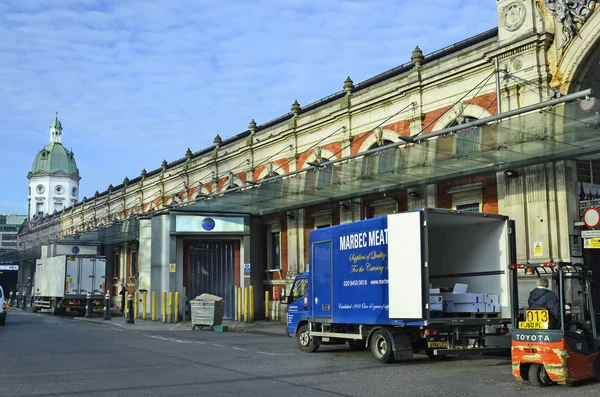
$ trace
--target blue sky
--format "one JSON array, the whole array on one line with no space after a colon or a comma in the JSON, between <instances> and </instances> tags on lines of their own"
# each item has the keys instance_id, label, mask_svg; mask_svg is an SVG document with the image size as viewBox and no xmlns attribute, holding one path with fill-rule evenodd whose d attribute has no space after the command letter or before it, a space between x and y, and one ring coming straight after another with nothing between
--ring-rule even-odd
<instances>
[{"instance_id":1,"label":"blue sky","mask_svg":"<svg viewBox=\"0 0 600 397\"><path fill-rule=\"evenodd\" d=\"M302 2L295 0L214 1L210 0L59 0L5 0L0 3L0 80L2 86L0 144L4 169L0 191L0 213L27 213L27 175L36 153L49 142L49 126L57 110L63 126L63 144L74 151L82 179L80 183L80 198L139 175L142 169L157 169L164 158L169 162L183 157L187 148L197 151L211 145L216 133L225 138L246 130L251 118L261 124L288 112L295 98L302 106L338 91L348 75L357 83L408 61L416 44L426 54L497 26L496 2L477 0L440 0L427 2L408 0L310 0Z\"/></svg>"}]
</instances>

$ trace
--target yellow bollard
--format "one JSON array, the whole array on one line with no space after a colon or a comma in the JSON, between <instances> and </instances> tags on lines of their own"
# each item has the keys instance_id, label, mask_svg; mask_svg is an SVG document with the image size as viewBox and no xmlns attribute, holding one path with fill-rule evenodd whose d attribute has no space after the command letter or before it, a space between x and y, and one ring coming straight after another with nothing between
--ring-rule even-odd
<instances>
[{"instance_id":1,"label":"yellow bollard","mask_svg":"<svg viewBox=\"0 0 600 397\"><path fill-rule=\"evenodd\" d=\"M139 302L139 294L137 290L134 294L134 319L138 319L139 317L139 312L138 308Z\"/></svg>"},{"instance_id":2,"label":"yellow bollard","mask_svg":"<svg viewBox=\"0 0 600 397\"><path fill-rule=\"evenodd\" d=\"M242 289L243 288L239 287L237 289L237 319L238 321L242 321L242 307L243 309L242 301L243 303L242 296Z\"/></svg>"},{"instance_id":3,"label":"yellow bollard","mask_svg":"<svg viewBox=\"0 0 600 397\"><path fill-rule=\"evenodd\" d=\"M152 292L151 301L151 317L152 321L156 321L156 292Z\"/></svg>"},{"instance_id":4,"label":"yellow bollard","mask_svg":"<svg viewBox=\"0 0 600 397\"><path fill-rule=\"evenodd\" d=\"M147 319L147 291L144 293L143 294L142 298L143 302L143 306L142 319L145 320Z\"/></svg>"},{"instance_id":5,"label":"yellow bollard","mask_svg":"<svg viewBox=\"0 0 600 397\"><path fill-rule=\"evenodd\" d=\"M174 322L178 322L179 314L179 304L180 294L181 293L177 292L175 294L175 301L174 303L175 307L174 314L175 312L174 318Z\"/></svg>"},{"instance_id":6,"label":"yellow bollard","mask_svg":"<svg viewBox=\"0 0 600 397\"><path fill-rule=\"evenodd\" d=\"M123 295L122 299L126 300L125 301L123 308L124 306L124 311L123 313L125 318L127 318L128 314L129 307L128 302L128 298L127 300L128 294L128 292L127 292Z\"/></svg>"},{"instance_id":7,"label":"yellow bollard","mask_svg":"<svg viewBox=\"0 0 600 397\"><path fill-rule=\"evenodd\" d=\"M269 320L269 291L265 291L265 318L268 322Z\"/></svg>"},{"instance_id":8,"label":"yellow bollard","mask_svg":"<svg viewBox=\"0 0 600 397\"><path fill-rule=\"evenodd\" d=\"M167 318L166 299L166 292L163 292L162 295L162 322L165 323L167 322Z\"/></svg>"},{"instance_id":9,"label":"yellow bollard","mask_svg":"<svg viewBox=\"0 0 600 397\"><path fill-rule=\"evenodd\" d=\"M254 300L253 287L251 284L249 287L249 318L252 323L254 320Z\"/></svg>"},{"instance_id":10,"label":"yellow bollard","mask_svg":"<svg viewBox=\"0 0 600 397\"><path fill-rule=\"evenodd\" d=\"M169 323L172 323L173 321L173 292L169 292L168 299L168 307L169 311L168 315Z\"/></svg>"},{"instance_id":11,"label":"yellow bollard","mask_svg":"<svg viewBox=\"0 0 600 397\"><path fill-rule=\"evenodd\" d=\"M248 322L249 302L249 292L248 287L244 287L244 321L247 322Z\"/></svg>"}]
</instances>

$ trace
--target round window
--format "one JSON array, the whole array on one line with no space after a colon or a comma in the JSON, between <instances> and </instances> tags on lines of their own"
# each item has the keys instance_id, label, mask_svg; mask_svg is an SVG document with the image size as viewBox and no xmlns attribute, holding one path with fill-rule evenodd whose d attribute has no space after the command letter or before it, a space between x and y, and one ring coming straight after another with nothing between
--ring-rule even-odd
<instances>
[{"instance_id":1,"label":"round window","mask_svg":"<svg viewBox=\"0 0 600 397\"><path fill-rule=\"evenodd\" d=\"M55 185L55 193L60 195L64 193L64 189L61 185L57 185L56 187Z\"/></svg>"},{"instance_id":2,"label":"round window","mask_svg":"<svg viewBox=\"0 0 600 397\"><path fill-rule=\"evenodd\" d=\"M36 190L37 193L39 194L43 194L45 191L45 187L42 185L37 185Z\"/></svg>"},{"instance_id":3,"label":"round window","mask_svg":"<svg viewBox=\"0 0 600 397\"><path fill-rule=\"evenodd\" d=\"M74 187L72 189L72 196L76 196L77 194L77 189L78 188Z\"/></svg>"}]
</instances>

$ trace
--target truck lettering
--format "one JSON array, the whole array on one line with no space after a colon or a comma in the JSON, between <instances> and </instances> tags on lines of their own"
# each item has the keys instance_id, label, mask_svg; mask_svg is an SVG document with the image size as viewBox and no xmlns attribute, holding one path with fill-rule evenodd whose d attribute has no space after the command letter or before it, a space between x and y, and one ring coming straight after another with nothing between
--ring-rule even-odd
<instances>
[{"instance_id":1,"label":"truck lettering","mask_svg":"<svg viewBox=\"0 0 600 397\"><path fill-rule=\"evenodd\" d=\"M542 342L550 342L550 339L548 335L534 335L516 334L516 339L520 341Z\"/></svg>"},{"instance_id":2,"label":"truck lettering","mask_svg":"<svg viewBox=\"0 0 600 397\"><path fill-rule=\"evenodd\" d=\"M374 250L374 252L373 250L369 256L369 259L378 259L385 260L385 259L387 255L386 253L382 251L378 252Z\"/></svg>"},{"instance_id":3,"label":"truck lettering","mask_svg":"<svg viewBox=\"0 0 600 397\"><path fill-rule=\"evenodd\" d=\"M364 303L347 304L340 303L339 305L338 303L338 309L342 309L346 310L351 309L358 309L376 311L388 311L389 309L389 305L387 304Z\"/></svg>"},{"instance_id":4,"label":"truck lettering","mask_svg":"<svg viewBox=\"0 0 600 397\"><path fill-rule=\"evenodd\" d=\"M363 248L379 246L387 244L388 236L388 229L382 229L380 230L373 230L368 232L364 232L347 235L340 236L340 251Z\"/></svg>"},{"instance_id":5,"label":"truck lettering","mask_svg":"<svg viewBox=\"0 0 600 397\"><path fill-rule=\"evenodd\" d=\"M382 245L387 244L387 229L383 229L385 230L380 230L370 231L369 234L369 246L378 246Z\"/></svg>"},{"instance_id":6,"label":"truck lettering","mask_svg":"<svg viewBox=\"0 0 600 397\"><path fill-rule=\"evenodd\" d=\"M363 270L365 270L363 266L356 265L352 265L351 272L352 273L360 273L365 271Z\"/></svg>"},{"instance_id":7,"label":"truck lettering","mask_svg":"<svg viewBox=\"0 0 600 397\"><path fill-rule=\"evenodd\" d=\"M363 286L367 285L367 280L345 280L343 283L344 288L345 287L352 286Z\"/></svg>"},{"instance_id":8,"label":"truck lettering","mask_svg":"<svg viewBox=\"0 0 600 397\"><path fill-rule=\"evenodd\" d=\"M369 272L378 272L381 274L385 271L383 270L387 270L387 266L381 265L373 265L369 263L367 263L366 266L366 270Z\"/></svg>"},{"instance_id":9,"label":"truck lettering","mask_svg":"<svg viewBox=\"0 0 600 397\"><path fill-rule=\"evenodd\" d=\"M364 261L368 259L368 257L364 255L358 255L354 253L352 253L349 258L351 263L352 263L355 265L360 261Z\"/></svg>"},{"instance_id":10,"label":"truck lettering","mask_svg":"<svg viewBox=\"0 0 600 397\"><path fill-rule=\"evenodd\" d=\"M367 247L367 234L363 232L364 233L360 233L343 236L340 237L340 251L351 249L363 248Z\"/></svg>"}]
</instances>

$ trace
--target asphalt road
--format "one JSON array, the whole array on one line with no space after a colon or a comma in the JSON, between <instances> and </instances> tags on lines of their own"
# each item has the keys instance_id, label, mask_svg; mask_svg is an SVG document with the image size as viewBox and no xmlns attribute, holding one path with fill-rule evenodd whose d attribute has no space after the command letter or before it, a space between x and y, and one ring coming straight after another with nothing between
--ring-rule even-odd
<instances>
[{"instance_id":1,"label":"asphalt road","mask_svg":"<svg viewBox=\"0 0 600 397\"><path fill-rule=\"evenodd\" d=\"M80 322L66 317L10 311L6 326L0 329L0 397L21 396L33 397L52 396L243 396L410 396L599 396L600 384L589 382L573 387L553 386L538 390L517 382L510 375L510 364L507 358L477 358L432 362L422 355L409 362L386 365L375 363L367 352L353 352L343 346L323 347L319 352L312 354L300 353L293 339L287 337L236 333L221 333L206 331L182 331L146 332L125 330L110 326Z\"/></svg>"}]
</instances>

